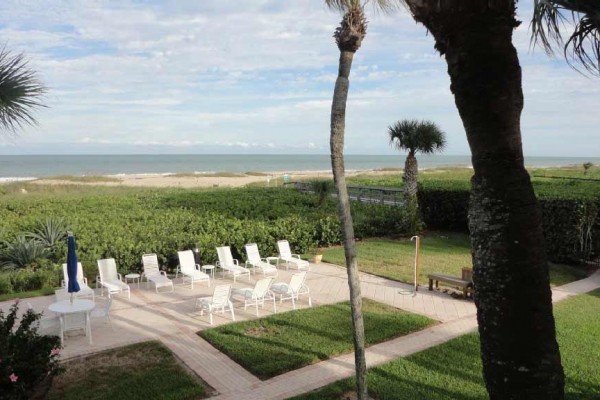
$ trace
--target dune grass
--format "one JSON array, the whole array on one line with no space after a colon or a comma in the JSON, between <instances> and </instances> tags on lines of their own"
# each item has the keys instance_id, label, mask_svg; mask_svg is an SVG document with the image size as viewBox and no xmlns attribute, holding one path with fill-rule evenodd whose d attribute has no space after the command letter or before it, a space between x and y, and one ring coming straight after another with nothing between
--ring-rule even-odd
<instances>
[{"instance_id":1,"label":"dune grass","mask_svg":"<svg viewBox=\"0 0 600 400\"><path fill-rule=\"evenodd\" d=\"M453 400L488 399L482 376L482 368L479 351L479 334L469 334L424 351L369 370L368 375L369 392L377 399L397 400L420 399ZM600 398L600 346L600 320L597 316L600 309L600 289L588 294L580 295L562 302L555 306L557 333L566 379L565 400L588 400ZM319 390L296 397L293 400L312 400L341 399L343 394L354 390L354 379L345 379Z\"/></svg>"},{"instance_id":2,"label":"dune grass","mask_svg":"<svg viewBox=\"0 0 600 400\"><path fill-rule=\"evenodd\" d=\"M202 331L198 334L262 380L353 350L350 306L349 302L335 304L276 314L256 320L236 323ZM366 344L371 345L424 328L434 323L431 319L413 314L367 299L363 299Z\"/></svg>"},{"instance_id":3,"label":"dune grass","mask_svg":"<svg viewBox=\"0 0 600 400\"><path fill-rule=\"evenodd\" d=\"M158 342L152 341L114 349L82 358L69 361L64 364L65 373L55 378L48 397L51 400L76 400L84 398L90 400L110 399L114 400L149 399L179 400L203 398L207 396L207 389L202 385L183 368L166 348Z\"/></svg>"},{"instance_id":4,"label":"dune grass","mask_svg":"<svg viewBox=\"0 0 600 400\"><path fill-rule=\"evenodd\" d=\"M364 272L394 280L409 283L413 283L413 270L415 250L415 242L405 239L372 238L357 242L357 249L359 269ZM431 273L441 273L456 276L461 276L461 268L466 267L472 267L469 236L464 234L448 232L429 232L421 238L420 284L428 284L427 275ZM584 270L564 265L552 264L550 270L552 285L561 285L576 280L584 278L586 275ZM344 251L342 247L324 249L323 261L339 265L345 265Z\"/></svg>"},{"instance_id":5,"label":"dune grass","mask_svg":"<svg viewBox=\"0 0 600 400\"><path fill-rule=\"evenodd\" d=\"M59 176L44 177L37 180L41 181L54 180L71 182L82 183L89 183L110 182L119 182L120 180L116 178L107 176L92 175L86 176L78 176L63 175Z\"/></svg>"}]
</instances>

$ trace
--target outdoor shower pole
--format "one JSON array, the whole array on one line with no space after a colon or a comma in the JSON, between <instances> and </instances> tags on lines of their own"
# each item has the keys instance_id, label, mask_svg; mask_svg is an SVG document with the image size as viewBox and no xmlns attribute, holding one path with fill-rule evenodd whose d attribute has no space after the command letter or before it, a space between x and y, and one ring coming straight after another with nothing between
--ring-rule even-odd
<instances>
[{"instance_id":1,"label":"outdoor shower pole","mask_svg":"<svg viewBox=\"0 0 600 400\"><path fill-rule=\"evenodd\" d=\"M410 241L415 240L415 249L414 270L414 290L418 292L418 283L420 272L420 237L418 236L413 236Z\"/></svg>"}]
</instances>

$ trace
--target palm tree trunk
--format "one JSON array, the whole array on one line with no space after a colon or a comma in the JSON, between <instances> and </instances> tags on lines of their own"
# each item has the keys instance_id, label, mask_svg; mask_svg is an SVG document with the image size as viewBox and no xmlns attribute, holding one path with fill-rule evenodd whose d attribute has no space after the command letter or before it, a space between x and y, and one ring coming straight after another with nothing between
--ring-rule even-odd
<instances>
[{"instance_id":1,"label":"palm tree trunk","mask_svg":"<svg viewBox=\"0 0 600 400\"><path fill-rule=\"evenodd\" d=\"M362 400L367 399L367 392L364 327L362 315L362 304L359 275L357 263L353 225L348 194L345 179L345 171L343 155L345 124L345 115L349 84L349 75L351 68L354 52L340 51L339 72L334 91L331 114L331 127L330 142L332 169L338 198L338 212L341 223L349 286L352 316L357 392L357 399Z\"/></svg>"},{"instance_id":2,"label":"palm tree trunk","mask_svg":"<svg viewBox=\"0 0 600 400\"><path fill-rule=\"evenodd\" d=\"M474 172L469 212L469 223L472 244L477 313L486 386L491 399L533 399L556 400L564 398L564 378L555 331L547 262L539 209L528 174L524 167L520 127L520 117L523 105L520 65L516 51L512 44L512 31L518 24L514 17L515 0L463 0L456 2L433 0L411 0L409 5L414 16L431 31L436 41L436 48L445 55L455 101L464 125L471 150Z\"/></svg>"},{"instance_id":3,"label":"palm tree trunk","mask_svg":"<svg viewBox=\"0 0 600 400\"><path fill-rule=\"evenodd\" d=\"M416 203L417 189L418 163L414 151L410 151L405 161L404 176L404 189L405 195L408 201Z\"/></svg>"}]
</instances>

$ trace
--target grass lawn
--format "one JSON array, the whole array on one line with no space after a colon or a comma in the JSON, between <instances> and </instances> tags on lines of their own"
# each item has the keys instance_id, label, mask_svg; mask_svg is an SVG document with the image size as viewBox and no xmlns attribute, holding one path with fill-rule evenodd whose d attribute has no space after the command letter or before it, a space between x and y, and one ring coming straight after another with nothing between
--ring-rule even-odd
<instances>
[{"instance_id":1,"label":"grass lawn","mask_svg":"<svg viewBox=\"0 0 600 400\"><path fill-rule=\"evenodd\" d=\"M282 313L251 321L240 322L202 331L200 335L258 377L265 379L353 350L350 307L349 301L341 303ZM363 298L363 310L365 329L366 344L370 345L422 329L434 323L431 319L406 312Z\"/></svg>"},{"instance_id":2,"label":"grass lawn","mask_svg":"<svg viewBox=\"0 0 600 400\"><path fill-rule=\"evenodd\" d=\"M359 269L364 272L399 281L412 283L415 246L415 242L405 239L375 238L357 242L357 249ZM448 232L430 232L423 236L421 241L420 284L428 284L427 275L431 273L442 273L461 277L461 267L472 267L469 236L463 234ZM586 274L583 270L564 265L551 265L551 284L560 285L576 280L584 278ZM324 249L324 261L339 265L345 265L343 247Z\"/></svg>"},{"instance_id":3,"label":"grass lawn","mask_svg":"<svg viewBox=\"0 0 600 400\"><path fill-rule=\"evenodd\" d=\"M376 399L407 399L465 400L488 399L482 377L478 334L469 334L424 351L369 370L368 379L369 391ZM600 309L600 289L588 294L580 295L556 305L555 312L558 339L566 378L566 400L588 400L600 398L600 346L600 319L597 314ZM334 383L320 390L296 397L295 400L342 399L341 395L355 389L352 378Z\"/></svg>"},{"instance_id":4,"label":"grass lawn","mask_svg":"<svg viewBox=\"0 0 600 400\"><path fill-rule=\"evenodd\" d=\"M207 390L179 364L171 352L158 342L147 342L114 349L65 363L66 372L55 378L49 394L49 400L66 399L78 400L84 398L90 400L109 399L113 400L152 399L178 400L203 398L207 396Z\"/></svg>"},{"instance_id":5,"label":"grass lawn","mask_svg":"<svg viewBox=\"0 0 600 400\"><path fill-rule=\"evenodd\" d=\"M15 299L21 299L40 296L50 295L55 293L56 288L47 288L31 291L15 293L1 294L0 297L0 302Z\"/></svg>"}]
</instances>

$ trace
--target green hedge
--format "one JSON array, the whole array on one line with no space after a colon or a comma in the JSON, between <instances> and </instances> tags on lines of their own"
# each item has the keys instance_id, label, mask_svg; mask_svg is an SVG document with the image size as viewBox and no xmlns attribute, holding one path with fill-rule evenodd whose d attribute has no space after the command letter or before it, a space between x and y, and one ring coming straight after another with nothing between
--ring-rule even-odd
<instances>
[{"instance_id":1,"label":"green hedge","mask_svg":"<svg viewBox=\"0 0 600 400\"><path fill-rule=\"evenodd\" d=\"M600 200L592 200L587 196L577 199L562 195L568 192L562 189L556 193L557 198L552 198L549 189L539 200L548 254L550 261L561 263L578 263L587 256L592 248L598 253L600 229L600 217L598 211L600 207ZM423 220L428 228L468 232L467 214L469 197L469 190L455 188L441 189L426 188L419 191L419 206Z\"/></svg>"}]
</instances>

